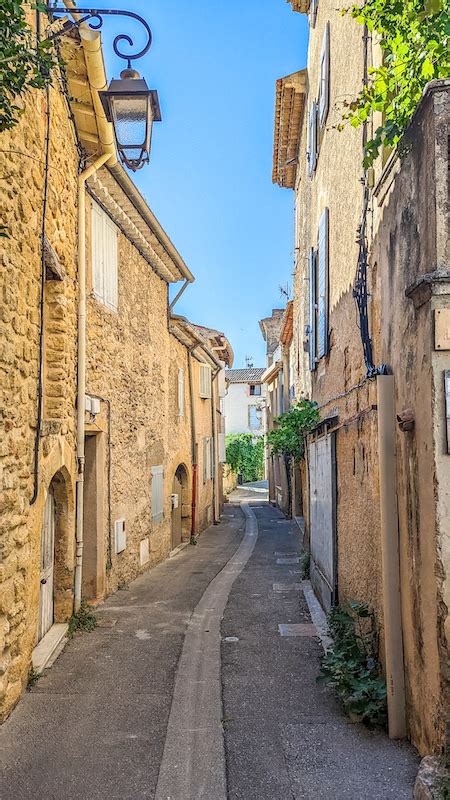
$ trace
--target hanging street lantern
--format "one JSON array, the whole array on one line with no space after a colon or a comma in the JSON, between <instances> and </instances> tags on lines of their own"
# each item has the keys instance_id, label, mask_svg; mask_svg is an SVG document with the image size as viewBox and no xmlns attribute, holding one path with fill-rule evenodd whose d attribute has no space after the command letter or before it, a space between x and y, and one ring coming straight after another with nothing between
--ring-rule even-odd
<instances>
[{"instance_id":1,"label":"hanging street lantern","mask_svg":"<svg viewBox=\"0 0 450 800\"><path fill-rule=\"evenodd\" d=\"M43 9L52 15L72 12L77 15L75 19L65 19L61 30L48 38L52 39L86 22L94 30L100 29L103 24L102 15L125 16L139 21L145 28L148 38L145 47L136 54L123 53L119 48L119 43L124 40L131 48L134 42L128 34L120 34L113 40L113 49L117 56L127 61L127 68L121 72L120 79L113 79L107 90L98 92L107 118L113 125L116 144L121 161L134 172L149 162L153 121L162 121L157 91L148 88L147 83L131 65L132 61L140 58L148 52L152 42L152 34L149 26L143 18L133 12L107 9L91 9L47 6Z\"/></svg>"},{"instance_id":2,"label":"hanging street lantern","mask_svg":"<svg viewBox=\"0 0 450 800\"><path fill-rule=\"evenodd\" d=\"M161 121L161 116L157 91L149 89L145 80L141 78L138 72L130 67L121 72L120 79L113 79L107 91L98 92L107 118L113 125L117 149L123 163L132 171L136 171L149 162L150 154L152 127L154 121Z\"/></svg>"}]
</instances>

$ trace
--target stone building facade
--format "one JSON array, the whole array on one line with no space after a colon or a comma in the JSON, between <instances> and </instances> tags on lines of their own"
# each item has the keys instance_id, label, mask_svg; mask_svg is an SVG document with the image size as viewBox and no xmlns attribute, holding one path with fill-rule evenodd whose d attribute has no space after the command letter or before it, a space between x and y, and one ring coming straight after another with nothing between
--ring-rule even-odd
<instances>
[{"instance_id":1,"label":"stone building facade","mask_svg":"<svg viewBox=\"0 0 450 800\"><path fill-rule=\"evenodd\" d=\"M220 515L221 500L211 485L219 460L217 436L210 478L195 523L193 435L194 406L199 402L190 389L190 345L171 330L169 284L192 282L193 275L116 157L112 128L105 118L97 92L106 86L100 35L84 26L60 40L64 66L47 93L34 90L26 95L20 124L2 135L0 204L8 238L2 238L0 384L1 563L0 568L0 718L8 715L25 687L31 665L41 671L66 634L67 622L83 598L97 602L158 562ZM221 358L232 360L232 349L221 334L198 337L204 362L222 370ZM216 388L210 403L208 432L219 431L220 405Z\"/></svg>"},{"instance_id":2,"label":"stone building facade","mask_svg":"<svg viewBox=\"0 0 450 800\"><path fill-rule=\"evenodd\" d=\"M448 702L447 688L448 524L449 460L446 433L445 377L449 356L446 350L446 275L448 268L448 86L445 82L428 89L406 136L409 145L402 157L384 152L370 173L362 169L363 130L347 127L342 133L335 128L342 115L342 99L357 95L366 68L380 57L370 37L366 53L363 28L327 0L316 3L293 3L293 10L309 14L310 36L307 68L277 81L273 181L294 190L295 234L294 362L296 366L295 397L305 395L318 402L322 421L309 439L304 487L306 528L311 557L311 580L324 606L353 599L367 602L374 609L380 632L381 657L388 677L391 735L408 735L422 754L444 749ZM355 291L369 325L366 335L355 305ZM433 322L442 322L442 341L435 339ZM393 393L390 409L386 401L385 386ZM389 456L386 461L386 429L389 434ZM396 665L395 681L391 680L393 659ZM387 501L386 486L392 487Z\"/></svg>"}]
</instances>

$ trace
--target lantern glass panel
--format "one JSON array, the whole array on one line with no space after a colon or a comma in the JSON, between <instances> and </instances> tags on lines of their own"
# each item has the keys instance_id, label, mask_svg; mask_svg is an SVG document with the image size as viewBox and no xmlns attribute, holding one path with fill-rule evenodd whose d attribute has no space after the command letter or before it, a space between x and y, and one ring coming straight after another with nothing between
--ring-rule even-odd
<instances>
[{"instance_id":1,"label":"lantern glass panel","mask_svg":"<svg viewBox=\"0 0 450 800\"><path fill-rule=\"evenodd\" d=\"M110 100L111 108L115 130L118 143L125 148L131 145L135 147L144 147L146 143L148 123L148 97L144 95L134 95L130 94L121 96L112 96Z\"/></svg>"}]
</instances>

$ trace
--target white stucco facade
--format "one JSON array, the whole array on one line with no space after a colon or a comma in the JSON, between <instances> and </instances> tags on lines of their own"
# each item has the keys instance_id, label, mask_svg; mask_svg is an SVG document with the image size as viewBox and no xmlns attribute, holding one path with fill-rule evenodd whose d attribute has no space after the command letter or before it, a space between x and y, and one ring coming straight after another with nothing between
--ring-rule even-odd
<instances>
[{"instance_id":1,"label":"white stucco facade","mask_svg":"<svg viewBox=\"0 0 450 800\"><path fill-rule=\"evenodd\" d=\"M240 433L249 433L256 436L262 436L265 432L265 409L267 397L267 386L258 380L264 369L255 369L251 370L230 370L226 371L227 393L223 400L227 434ZM248 382L244 381L241 376L237 381L231 373L249 372Z\"/></svg>"}]
</instances>

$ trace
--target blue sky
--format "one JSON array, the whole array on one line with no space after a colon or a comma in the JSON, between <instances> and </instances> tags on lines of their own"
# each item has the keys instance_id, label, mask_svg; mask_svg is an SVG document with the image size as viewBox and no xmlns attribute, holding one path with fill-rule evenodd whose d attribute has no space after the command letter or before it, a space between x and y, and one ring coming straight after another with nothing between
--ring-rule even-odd
<instances>
[{"instance_id":1,"label":"blue sky","mask_svg":"<svg viewBox=\"0 0 450 800\"><path fill-rule=\"evenodd\" d=\"M264 345L257 321L284 303L278 286L292 284L293 252L293 192L271 184L275 79L306 66L307 29L306 16L293 12L287 0L154 0L148 3L137 0L112 0L107 7L132 10L145 17L153 31L153 44L148 54L135 64L151 88L158 89L163 121L154 126L151 163L133 178L194 275L197 281L187 289L175 310L195 322L224 330L235 351L235 367L245 366L245 355L253 356L254 365L264 365ZM104 21L103 38L108 77L118 77L123 62L115 58L110 45L114 32L135 32L138 45L141 41L139 25L109 18Z\"/></svg>"}]
</instances>

